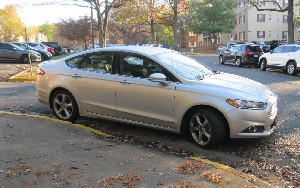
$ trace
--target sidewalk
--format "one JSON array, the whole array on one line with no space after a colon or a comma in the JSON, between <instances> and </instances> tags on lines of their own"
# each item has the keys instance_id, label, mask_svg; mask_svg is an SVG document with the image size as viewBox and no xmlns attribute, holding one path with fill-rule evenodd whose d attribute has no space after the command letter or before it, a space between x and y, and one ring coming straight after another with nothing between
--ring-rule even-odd
<instances>
[{"instance_id":1,"label":"sidewalk","mask_svg":"<svg viewBox=\"0 0 300 188\"><path fill-rule=\"evenodd\" d=\"M229 167L200 158L182 158L166 154L139 146L116 142L112 142L105 138L111 136L89 128L80 125L63 122L51 118L5 112L0 112L0 188L13 187L118 187L170 187L174 188L211 187L273 187L255 177L244 174Z\"/></svg>"}]
</instances>

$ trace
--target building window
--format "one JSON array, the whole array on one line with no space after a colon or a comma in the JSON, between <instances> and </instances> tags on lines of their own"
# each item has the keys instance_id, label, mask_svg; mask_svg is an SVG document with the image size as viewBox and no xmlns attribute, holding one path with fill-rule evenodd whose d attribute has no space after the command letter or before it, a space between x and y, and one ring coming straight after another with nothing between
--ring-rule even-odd
<instances>
[{"instance_id":1,"label":"building window","mask_svg":"<svg viewBox=\"0 0 300 188\"><path fill-rule=\"evenodd\" d=\"M277 31L276 34L276 38L279 38L279 31Z\"/></svg>"},{"instance_id":2,"label":"building window","mask_svg":"<svg viewBox=\"0 0 300 188\"><path fill-rule=\"evenodd\" d=\"M288 0L283 0L283 7L287 7L288 5Z\"/></svg>"},{"instance_id":3,"label":"building window","mask_svg":"<svg viewBox=\"0 0 300 188\"><path fill-rule=\"evenodd\" d=\"M245 15L241 15L243 16L239 16L239 24L241 24L245 23Z\"/></svg>"},{"instance_id":4,"label":"building window","mask_svg":"<svg viewBox=\"0 0 300 188\"><path fill-rule=\"evenodd\" d=\"M257 14L257 22L265 22L265 14Z\"/></svg>"},{"instance_id":5,"label":"building window","mask_svg":"<svg viewBox=\"0 0 300 188\"><path fill-rule=\"evenodd\" d=\"M241 0L240 3L239 7L242 8L245 6L245 1L243 0Z\"/></svg>"},{"instance_id":6,"label":"building window","mask_svg":"<svg viewBox=\"0 0 300 188\"><path fill-rule=\"evenodd\" d=\"M269 31L269 33L268 37L271 38L271 31Z\"/></svg>"},{"instance_id":7,"label":"building window","mask_svg":"<svg viewBox=\"0 0 300 188\"><path fill-rule=\"evenodd\" d=\"M257 31L257 38L265 38L265 31Z\"/></svg>"},{"instance_id":8,"label":"building window","mask_svg":"<svg viewBox=\"0 0 300 188\"><path fill-rule=\"evenodd\" d=\"M189 31L189 36L197 36L197 34L195 34L191 31Z\"/></svg>"},{"instance_id":9,"label":"building window","mask_svg":"<svg viewBox=\"0 0 300 188\"><path fill-rule=\"evenodd\" d=\"M245 32L239 32L239 40L241 41L245 40Z\"/></svg>"},{"instance_id":10,"label":"building window","mask_svg":"<svg viewBox=\"0 0 300 188\"><path fill-rule=\"evenodd\" d=\"M283 31L282 34L282 39L288 39L288 31Z\"/></svg>"},{"instance_id":11,"label":"building window","mask_svg":"<svg viewBox=\"0 0 300 188\"><path fill-rule=\"evenodd\" d=\"M269 14L269 20L273 19L271 18L271 14Z\"/></svg>"},{"instance_id":12,"label":"building window","mask_svg":"<svg viewBox=\"0 0 300 188\"><path fill-rule=\"evenodd\" d=\"M192 41L189 42L189 47L196 47L196 42Z\"/></svg>"},{"instance_id":13,"label":"building window","mask_svg":"<svg viewBox=\"0 0 300 188\"><path fill-rule=\"evenodd\" d=\"M287 15L283 15L283 23L288 23L288 16Z\"/></svg>"}]
</instances>

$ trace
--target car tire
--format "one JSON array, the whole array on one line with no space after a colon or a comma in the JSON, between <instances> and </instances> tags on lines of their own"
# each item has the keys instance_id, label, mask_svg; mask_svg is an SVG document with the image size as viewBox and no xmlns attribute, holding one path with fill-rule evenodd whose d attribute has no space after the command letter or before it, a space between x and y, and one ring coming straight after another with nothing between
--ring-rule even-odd
<instances>
[{"instance_id":1,"label":"car tire","mask_svg":"<svg viewBox=\"0 0 300 188\"><path fill-rule=\"evenodd\" d=\"M261 63L260 64L260 70L262 71L266 71L267 63L266 59L262 59Z\"/></svg>"},{"instance_id":2,"label":"car tire","mask_svg":"<svg viewBox=\"0 0 300 188\"><path fill-rule=\"evenodd\" d=\"M220 64L224 64L224 58L221 54L219 57L219 62Z\"/></svg>"},{"instance_id":3,"label":"car tire","mask_svg":"<svg viewBox=\"0 0 300 188\"><path fill-rule=\"evenodd\" d=\"M296 73L296 67L297 69L295 62L290 61L290 62L287 63L286 67L286 71L288 75L295 75Z\"/></svg>"},{"instance_id":4,"label":"car tire","mask_svg":"<svg viewBox=\"0 0 300 188\"><path fill-rule=\"evenodd\" d=\"M29 64L29 59L28 55L22 55L20 59L20 61L24 64Z\"/></svg>"},{"instance_id":5,"label":"car tire","mask_svg":"<svg viewBox=\"0 0 300 188\"><path fill-rule=\"evenodd\" d=\"M242 62L241 57L236 57L235 62L235 64L239 67L243 66L242 65Z\"/></svg>"},{"instance_id":6,"label":"car tire","mask_svg":"<svg viewBox=\"0 0 300 188\"><path fill-rule=\"evenodd\" d=\"M214 148L222 144L224 141L226 137L226 122L222 116L216 110L209 108L197 108L192 111L189 115L187 120L188 128L188 134L191 140L199 146L199 147L204 148Z\"/></svg>"},{"instance_id":7,"label":"car tire","mask_svg":"<svg viewBox=\"0 0 300 188\"><path fill-rule=\"evenodd\" d=\"M57 118L61 120L74 122L79 116L79 111L77 103L75 99L71 93L65 90L57 90L53 95L51 102L52 109L54 114Z\"/></svg>"}]
</instances>

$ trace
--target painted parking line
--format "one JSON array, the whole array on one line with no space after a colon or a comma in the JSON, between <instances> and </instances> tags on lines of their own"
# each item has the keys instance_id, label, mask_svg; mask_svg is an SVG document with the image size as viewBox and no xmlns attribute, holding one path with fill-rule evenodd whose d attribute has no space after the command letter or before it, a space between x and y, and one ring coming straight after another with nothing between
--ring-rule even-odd
<instances>
[{"instance_id":1,"label":"painted parking line","mask_svg":"<svg viewBox=\"0 0 300 188\"><path fill-rule=\"evenodd\" d=\"M0 111L0 114L14 115L19 116L32 117L42 119L48 120L61 123L72 125L78 127L92 132L99 135L107 137L113 136L111 135L98 130L88 127L85 126L80 124L74 124L71 122L61 120L53 118L48 117L46 116L34 115L19 113L3 111Z\"/></svg>"}]
</instances>

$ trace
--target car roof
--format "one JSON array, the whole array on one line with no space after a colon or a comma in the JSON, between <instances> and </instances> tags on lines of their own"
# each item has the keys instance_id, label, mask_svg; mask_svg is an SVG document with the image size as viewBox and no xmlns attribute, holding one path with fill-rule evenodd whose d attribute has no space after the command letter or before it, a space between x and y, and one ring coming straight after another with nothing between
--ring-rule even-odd
<instances>
[{"instance_id":1,"label":"car roof","mask_svg":"<svg viewBox=\"0 0 300 188\"><path fill-rule=\"evenodd\" d=\"M115 46L111 47L99 48L96 49L86 50L91 52L96 51L94 52L101 51L121 51L128 52L139 53L151 56L158 54L169 52L174 52L174 50L172 50L165 48L158 47L142 46Z\"/></svg>"}]
</instances>

